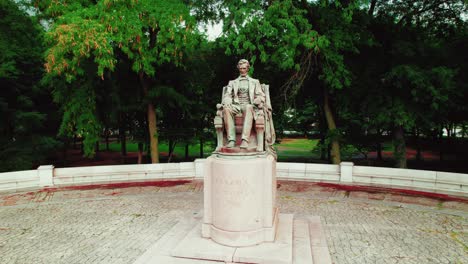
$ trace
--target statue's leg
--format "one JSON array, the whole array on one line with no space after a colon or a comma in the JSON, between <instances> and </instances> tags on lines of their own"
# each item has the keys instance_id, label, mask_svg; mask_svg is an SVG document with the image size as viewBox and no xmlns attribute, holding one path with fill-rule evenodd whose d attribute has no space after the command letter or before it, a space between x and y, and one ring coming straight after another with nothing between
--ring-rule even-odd
<instances>
[{"instance_id":1,"label":"statue's leg","mask_svg":"<svg viewBox=\"0 0 468 264\"><path fill-rule=\"evenodd\" d=\"M223 109L223 113L225 128L227 136L228 142L228 147L234 147L236 138L235 137L235 129L234 116L230 109Z\"/></svg>"},{"instance_id":2,"label":"statue's leg","mask_svg":"<svg viewBox=\"0 0 468 264\"><path fill-rule=\"evenodd\" d=\"M253 105L248 104L244 106L246 107L242 110L245 111L245 116L242 133L242 142L241 147L243 148L247 148L250 136L253 123L254 115L254 110Z\"/></svg>"},{"instance_id":3,"label":"statue's leg","mask_svg":"<svg viewBox=\"0 0 468 264\"><path fill-rule=\"evenodd\" d=\"M259 152L264 151L264 138L265 132L264 134L265 128L265 120L263 115L262 115L258 117L255 123L256 123L257 144L257 149L255 149Z\"/></svg>"},{"instance_id":4,"label":"statue's leg","mask_svg":"<svg viewBox=\"0 0 468 264\"><path fill-rule=\"evenodd\" d=\"M220 151L222 146L223 146L223 121L221 117L219 116L215 116L214 121L217 137L217 146L215 151Z\"/></svg>"}]
</instances>

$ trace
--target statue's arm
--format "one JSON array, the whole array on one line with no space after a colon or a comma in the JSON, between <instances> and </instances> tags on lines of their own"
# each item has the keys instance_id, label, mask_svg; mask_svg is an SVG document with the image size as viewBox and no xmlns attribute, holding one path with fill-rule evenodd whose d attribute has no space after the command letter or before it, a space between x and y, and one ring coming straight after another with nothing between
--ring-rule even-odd
<instances>
[{"instance_id":1,"label":"statue's arm","mask_svg":"<svg viewBox=\"0 0 468 264\"><path fill-rule=\"evenodd\" d=\"M226 90L222 99L222 104L225 105L231 105L233 100L233 86L231 80L226 87L225 85Z\"/></svg>"},{"instance_id":2,"label":"statue's arm","mask_svg":"<svg viewBox=\"0 0 468 264\"><path fill-rule=\"evenodd\" d=\"M254 103L258 108L262 108L266 101L266 97L262 87L259 81L257 79L256 83L254 93L255 91Z\"/></svg>"}]
</instances>

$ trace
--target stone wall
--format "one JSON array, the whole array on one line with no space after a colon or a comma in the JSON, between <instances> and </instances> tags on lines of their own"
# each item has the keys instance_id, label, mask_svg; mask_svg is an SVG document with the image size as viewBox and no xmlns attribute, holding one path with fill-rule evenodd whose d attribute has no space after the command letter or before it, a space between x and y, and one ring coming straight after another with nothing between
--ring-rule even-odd
<instances>
[{"instance_id":1,"label":"stone wall","mask_svg":"<svg viewBox=\"0 0 468 264\"><path fill-rule=\"evenodd\" d=\"M339 165L303 163L286 163L278 162L277 167L277 176L279 180L320 182L353 185L374 186L422 191L468 197L468 174L450 173L446 172L390 168L357 166L350 162L343 162ZM46 187L53 187L96 184L104 184L128 182L188 179L203 179L203 171L204 159L198 159L193 162L132 165L100 166L64 168L55 168L51 165L41 166L36 170L21 171L0 173L0 192L13 192Z\"/></svg>"}]
</instances>

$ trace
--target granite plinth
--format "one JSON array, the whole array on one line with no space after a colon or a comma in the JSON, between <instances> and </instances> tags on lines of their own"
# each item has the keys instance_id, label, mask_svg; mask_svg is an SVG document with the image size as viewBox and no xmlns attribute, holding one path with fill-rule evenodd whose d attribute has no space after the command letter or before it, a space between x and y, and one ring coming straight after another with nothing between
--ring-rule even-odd
<instances>
[{"instance_id":1,"label":"granite plinth","mask_svg":"<svg viewBox=\"0 0 468 264\"><path fill-rule=\"evenodd\" d=\"M315 263L324 264L330 264L332 263L327 244L319 217L315 216L305 217L294 219L292 214L280 214L277 235L277 239L273 242L267 242L251 247L232 247L221 245L210 239L201 237L201 224L200 217L187 217L183 219L170 230L156 243L134 262L134 264L144 264L163 263L167 264L236 263L301 264L306 263L311 264Z\"/></svg>"}]
</instances>

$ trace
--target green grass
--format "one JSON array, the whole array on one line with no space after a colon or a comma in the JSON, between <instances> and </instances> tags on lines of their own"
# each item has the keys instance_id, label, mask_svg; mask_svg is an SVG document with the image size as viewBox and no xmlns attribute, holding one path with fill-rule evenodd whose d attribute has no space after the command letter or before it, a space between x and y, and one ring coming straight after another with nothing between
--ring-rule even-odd
<instances>
[{"instance_id":1,"label":"green grass","mask_svg":"<svg viewBox=\"0 0 468 264\"><path fill-rule=\"evenodd\" d=\"M382 150L385 151L393 151L394 149L393 143L390 141L388 142L386 142L382 143Z\"/></svg>"},{"instance_id":2,"label":"green grass","mask_svg":"<svg viewBox=\"0 0 468 264\"><path fill-rule=\"evenodd\" d=\"M138 151L138 147L137 143L131 142L127 142L126 146L127 152L136 152ZM109 145L109 151L121 152L121 144L116 142L110 142ZM101 142L99 148L102 152L102 150L106 150L106 144Z\"/></svg>"},{"instance_id":3,"label":"green grass","mask_svg":"<svg viewBox=\"0 0 468 264\"><path fill-rule=\"evenodd\" d=\"M312 150L318 143L320 141L316 139L312 140L304 138L297 138L299 139L284 140L279 143L280 144L275 144L275 146L279 146L287 148L293 148L299 150L304 150L308 151Z\"/></svg>"},{"instance_id":4,"label":"green grass","mask_svg":"<svg viewBox=\"0 0 468 264\"><path fill-rule=\"evenodd\" d=\"M289 139L283 140L279 143L275 144L274 146L277 150L278 157L278 161L285 161L306 162L310 162L311 159L318 159L320 155L318 155L313 151L319 142L320 141L316 139L312 140L304 138L299 138L295 139Z\"/></svg>"},{"instance_id":5,"label":"green grass","mask_svg":"<svg viewBox=\"0 0 468 264\"><path fill-rule=\"evenodd\" d=\"M199 157L200 151L200 144L189 145L189 157L195 158ZM174 151L174 156L181 158L185 158L185 145L180 144L176 144ZM135 142L127 141L126 146L128 152L138 152L138 144ZM121 144L117 142L109 142L109 151L121 152ZM167 142L159 142L159 152L166 155L169 151L169 147ZM214 149L210 144L205 144L203 149L204 151L204 156L209 156ZM101 142L100 145L100 150L106 150L106 144ZM146 152L146 149L143 150Z\"/></svg>"},{"instance_id":6,"label":"green grass","mask_svg":"<svg viewBox=\"0 0 468 264\"><path fill-rule=\"evenodd\" d=\"M277 151L278 157L278 161L285 162L283 161L306 162L316 161L320 159L320 151L316 148L319 142L319 139L295 138L293 139L284 139L274 145ZM185 145L181 144L177 144L174 151L173 161L183 161L185 158ZM199 158L200 152L199 144L191 144L189 147L189 159ZM349 146L342 146L342 153L343 157L348 158L359 152L354 147L347 145ZM162 158L167 157L169 150L167 142L163 141L159 143L159 150ZM214 152L214 146L209 142L204 145L204 157L210 156L213 150ZM138 150L137 142L127 141L127 152L137 152ZM114 141L109 144L110 151L120 152L121 144ZM392 142L385 142L383 145L383 149L387 151L392 149ZM100 143L100 149L103 150L107 149L105 143Z\"/></svg>"},{"instance_id":7,"label":"green grass","mask_svg":"<svg viewBox=\"0 0 468 264\"><path fill-rule=\"evenodd\" d=\"M302 151L310 151L317 146L317 145L319 141L318 139L312 139L300 138L297 138L293 139L287 139L283 140L279 143L275 144L275 147L283 148L286 149Z\"/></svg>"}]
</instances>

